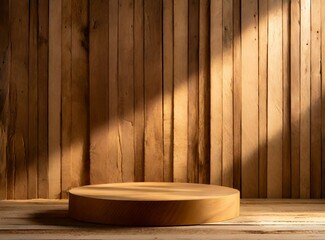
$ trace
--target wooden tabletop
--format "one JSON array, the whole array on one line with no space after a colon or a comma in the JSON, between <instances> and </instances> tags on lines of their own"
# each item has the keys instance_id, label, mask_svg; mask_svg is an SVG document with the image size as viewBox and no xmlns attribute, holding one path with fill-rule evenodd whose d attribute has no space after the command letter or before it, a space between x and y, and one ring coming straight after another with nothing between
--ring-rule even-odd
<instances>
[{"instance_id":1,"label":"wooden tabletop","mask_svg":"<svg viewBox=\"0 0 325 240\"><path fill-rule=\"evenodd\" d=\"M63 240L80 239L91 240L95 239L100 240L150 240L154 239L159 240L184 239L191 240L215 240L219 239L238 240L256 239L271 240L287 239L296 240L303 240L307 239L320 240L325 239L325 200L277 200L255 199L253 200L241 200L240 216L228 221L210 224L192 226L170 227L122 227L82 222L71 219L68 214L68 202L65 200L50 200L0 201L0 239L12 240L59 239Z\"/></svg>"}]
</instances>

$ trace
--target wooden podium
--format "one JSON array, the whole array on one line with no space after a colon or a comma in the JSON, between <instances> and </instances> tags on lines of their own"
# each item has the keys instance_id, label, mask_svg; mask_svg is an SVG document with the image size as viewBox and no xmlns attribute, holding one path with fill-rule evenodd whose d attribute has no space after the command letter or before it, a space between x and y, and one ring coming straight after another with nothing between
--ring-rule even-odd
<instances>
[{"instance_id":1,"label":"wooden podium","mask_svg":"<svg viewBox=\"0 0 325 240\"><path fill-rule=\"evenodd\" d=\"M91 185L75 188L69 191L69 214L72 218L83 221L98 223L117 225L142 226L161 226L184 225L211 223L226 220L239 216L240 200L240 196L239 191L231 188L212 185L184 183L146 182L136 182L134 183L122 183Z\"/></svg>"}]
</instances>

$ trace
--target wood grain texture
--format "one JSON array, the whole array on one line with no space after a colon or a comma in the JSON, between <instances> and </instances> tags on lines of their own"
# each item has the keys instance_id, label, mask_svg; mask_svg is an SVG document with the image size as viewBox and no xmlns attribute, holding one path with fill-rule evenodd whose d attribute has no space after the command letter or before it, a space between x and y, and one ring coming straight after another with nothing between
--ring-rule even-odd
<instances>
[{"instance_id":1,"label":"wood grain texture","mask_svg":"<svg viewBox=\"0 0 325 240\"><path fill-rule=\"evenodd\" d=\"M258 5L259 9L259 19L258 17L259 24L258 26L259 30L258 34L259 42L259 65L258 100L258 129L259 138L258 136L259 145L258 149L259 161L258 159L259 173L258 185L259 189L259 197L263 198L267 198L267 95L268 73L268 21L268 1L259 0Z\"/></svg>"},{"instance_id":2,"label":"wood grain texture","mask_svg":"<svg viewBox=\"0 0 325 240\"><path fill-rule=\"evenodd\" d=\"M300 53L301 51L300 80L301 97L300 100L300 164L300 198L310 198L310 167L311 141L310 133L311 129L310 122L311 124L310 115L310 93L311 95L310 88L310 48L310 2L305 0L301 0L301 10L301 32L300 34L301 38Z\"/></svg>"},{"instance_id":3,"label":"wood grain texture","mask_svg":"<svg viewBox=\"0 0 325 240\"><path fill-rule=\"evenodd\" d=\"M148 226L158 226L187 225L203 223L211 223L230 219L239 216L239 191L234 189L218 186L200 184L180 183L167 183L147 182L145 183L129 183L90 185L70 190L69 199L69 215L73 218L78 220L91 222L117 225ZM114 208L114 212L109 210Z\"/></svg>"},{"instance_id":4,"label":"wood grain texture","mask_svg":"<svg viewBox=\"0 0 325 240\"><path fill-rule=\"evenodd\" d=\"M210 126L211 124L210 133L210 140L211 144L210 153L210 184L221 184L222 172L222 129L223 115L219 113L223 111L222 85L223 86L222 82L223 70L222 66L223 62L222 53L223 46L222 37L222 31L218 30L222 28L222 0L211 0L211 6L210 10L211 14L210 21L210 62L211 66L210 75L210 103L211 101L210 110Z\"/></svg>"},{"instance_id":5,"label":"wood grain texture","mask_svg":"<svg viewBox=\"0 0 325 240\"><path fill-rule=\"evenodd\" d=\"M223 82L222 89L223 115L222 140L222 185L224 186L233 187L233 129L233 65L233 1L223 0L222 32L223 50L222 54L223 60Z\"/></svg>"},{"instance_id":6,"label":"wood grain texture","mask_svg":"<svg viewBox=\"0 0 325 240\"><path fill-rule=\"evenodd\" d=\"M38 198L49 198L49 183L48 172L49 168L48 157L48 58L49 51L48 53L49 23L49 4L48 0L38 1Z\"/></svg>"},{"instance_id":7,"label":"wood grain texture","mask_svg":"<svg viewBox=\"0 0 325 240\"><path fill-rule=\"evenodd\" d=\"M72 62L71 60L72 56L71 49L72 41L71 43L72 25L71 9L72 5L70 0L62 0L62 19L61 34L62 32L61 41L61 51L62 49L61 58L61 102L61 111L62 109L61 124L62 129L61 132L61 172L62 176L61 181L61 198L68 198L68 190L72 187L71 183L72 173L72 150L73 146L72 137L72 96L71 92L72 84L72 70L71 72Z\"/></svg>"},{"instance_id":8,"label":"wood grain texture","mask_svg":"<svg viewBox=\"0 0 325 240\"><path fill-rule=\"evenodd\" d=\"M135 154L134 165L135 171L134 175L135 181L144 181L144 127L145 123L144 116L145 111L144 110L144 8L144 4L143 0L138 1L134 1L134 85L135 91L134 95L135 101L135 117L134 121L135 135Z\"/></svg>"},{"instance_id":9,"label":"wood grain texture","mask_svg":"<svg viewBox=\"0 0 325 240\"><path fill-rule=\"evenodd\" d=\"M118 39L118 76L119 86L118 90L119 112L119 139L122 168L122 181L134 181L134 72L133 68L134 64L133 53L134 53L133 32L133 0L119 0Z\"/></svg>"},{"instance_id":10,"label":"wood grain texture","mask_svg":"<svg viewBox=\"0 0 325 240\"><path fill-rule=\"evenodd\" d=\"M321 17L322 21L321 28L321 42L322 46L321 51L322 64L321 62L322 80L322 129L322 173L323 173L325 172L325 83L324 79L325 65L325 61L323 60L325 57L325 8L325 4L322 0L321 7ZM323 174L322 175L322 198L325 198L325 175Z\"/></svg>"},{"instance_id":11,"label":"wood grain texture","mask_svg":"<svg viewBox=\"0 0 325 240\"><path fill-rule=\"evenodd\" d=\"M234 132L234 182L233 187L237 189L241 189L242 169L242 153L241 155L242 145L241 139L242 133L241 123L242 115L242 47L241 24L241 15L242 17L241 8L241 0L234 0L233 2L234 8L233 6L234 36L234 71Z\"/></svg>"},{"instance_id":12,"label":"wood grain texture","mask_svg":"<svg viewBox=\"0 0 325 240\"><path fill-rule=\"evenodd\" d=\"M109 117L108 121L109 125L108 130L108 154L107 171L109 171L108 178L108 182L118 182L122 181L122 164L120 139L119 128L119 111L118 90L119 86L118 82L118 61L117 63L118 55L118 0L109 1L108 32L109 37L108 42L108 58L109 70L108 77L109 75L108 86L108 115Z\"/></svg>"},{"instance_id":13,"label":"wood grain texture","mask_svg":"<svg viewBox=\"0 0 325 240\"><path fill-rule=\"evenodd\" d=\"M162 77L162 17L162 1L155 1L145 0L144 4L145 24L145 85L145 181L163 181L163 120L163 100Z\"/></svg>"},{"instance_id":14,"label":"wood grain texture","mask_svg":"<svg viewBox=\"0 0 325 240\"><path fill-rule=\"evenodd\" d=\"M161 181L200 182L231 186L257 197L316 198L325 196L324 157L324 115L322 71L324 67L324 5L322 1L292 0L204 0L156 1L112 0L108 1L70 0L49 1L45 0L1 0L0 5L1 14L0 73L0 198L30 198L67 197L67 191L72 187L92 183L154 180Z\"/></svg>"},{"instance_id":15,"label":"wood grain texture","mask_svg":"<svg viewBox=\"0 0 325 240\"><path fill-rule=\"evenodd\" d=\"M49 78L49 88L48 109L49 113L48 126L49 161L49 198L61 198L61 131L57 131L61 128L61 62L61 31L62 9L62 0L49 2Z\"/></svg>"},{"instance_id":16,"label":"wood grain texture","mask_svg":"<svg viewBox=\"0 0 325 240\"><path fill-rule=\"evenodd\" d=\"M193 226L165 227L140 227L122 228L114 226L105 226L97 224L82 223L69 218L68 211L68 202L64 200L59 201L47 200L19 201L1 201L1 206L0 213L2 217L0 221L1 227L0 237L6 239L24 239L28 240L43 239L80 239L81 234L83 239L118 240L136 239L136 240L156 238L166 240L176 238L180 236L190 240L235 239L252 239L256 238L261 239L322 239L324 234L324 224L323 219L325 215L323 211L324 204L323 200L259 200L241 200L240 212L240 216L226 222Z\"/></svg>"},{"instance_id":17,"label":"wood grain texture","mask_svg":"<svg viewBox=\"0 0 325 240\"><path fill-rule=\"evenodd\" d=\"M199 48L200 36L199 31L201 22L199 18L200 14L201 5L201 1L194 0L196 1L189 1L189 19L189 33L188 39L189 49L192 49L188 53L188 70L189 74L188 83L188 94L189 96L188 103L188 158L187 162L188 162L187 170L188 178L187 176L188 182L194 183L199 181L199 113L199 109L205 105L199 104L199 94L201 78L199 81L199 76L201 72L199 68L199 57L201 53Z\"/></svg>"},{"instance_id":18,"label":"wood grain texture","mask_svg":"<svg viewBox=\"0 0 325 240\"><path fill-rule=\"evenodd\" d=\"M209 18L210 6L210 2L207 0L201 0L199 8L200 9L199 14L199 107L199 116L198 120L199 125L198 140L199 168L199 183L210 183L210 165L209 161L210 157L210 128L209 124L210 114L210 97L209 93L210 85L210 70L209 53L208 55L210 49L209 44L209 37L210 23Z\"/></svg>"},{"instance_id":19,"label":"wood grain texture","mask_svg":"<svg viewBox=\"0 0 325 240\"><path fill-rule=\"evenodd\" d=\"M256 198L258 195L258 151L258 127L258 79L258 26L257 9L258 5L256 0L242 2L242 28L246 30L242 34L242 100L242 148L242 196L247 197Z\"/></svg>"},{"instance_id":20,"label":"wood grain texture","mask_svg":"<svg viewBox=\"0 0 325 240\"><path fill-rule=\"evenodd\" d=\"M282 141L283 127L282 119L283 117L283 111L282 107L283 95L282 87L279 90L279 86L282 86L283 81L282 70L283 72L282 59L283 50L282 43L282 38L283 34L282 29L283 24L282 21L282 8L278 7L282 5L282 1L268 1L268 7L274 10L268 16L268 63L270 67L268 69L268 101L267 105L268 111L267 151L267 197L280 198L282 197L282 161L283 139Z\"/></svg>"},{"instance_id":21,"label":"wood grain texture","mask_svg":"<svg viewBox=\"0 0 325 240\"><path fill-rule=\"evenodd\" d=\"M291 61L290 66L290 72L291 78L290 82L291 104L291 187L292 185L291 194L293 198L300 198L300 0L295 0L291 2L291 28L290 57Z\"/></svg>"},{"instance_id":22,"label":"wood grain texture","mask_svg":"<svg viewBox=\"0 0 325 240\"><path fill-rule=\"evenodd\" d=\"M11 20L11 27L17 31L10 31L11 47L11 56L12 56L9 88L10 90L10 123L9 128L10 134L9 138L11 155L10 156L14 169L12 178L13 182L12 188L13 192L13 197L17 199L23 199L27 198L27 182L28 145L28 66L28 41L29 37L28 32L28 25L29 21L28 17L29 11L29 1L11 1L10 15L13 16Z\"/></svg>"},{"instance_id":23,"label":"wood grain texture","mask_svg":"<svg viewBox=\"0 0 325 240\"><path fill-rule=\"evenodd\" d=\"M164 176L164 181L169 182L173 181L173 101L174 69L174 59L173 30L174 23L173 12L173 0L164 0L163 3L163 95L163 120L164 142L164 164L163 168Z\"/></svg>"},{"instance_id":24,"label":"wood grain texture","mask_svg":"<svg viewBox=\"0 0 325 240\"><path fill-rule=\"evenodd\" d=\"M310 190L311 198L321 198L321 134L321 126L322 122L321 109L322 96L321 69L321 1L317 0L311 2L311 63L310 75L311 89L311 98L310 102L311 108L311 142L310 175Z\"/></svg>"},{"instance_id":25,"label":"wood grain texture","mask_svg":"<svg viewBox=\"0 0 325 240\"><path fill-rule=\"evenodd\" d=\"M29 129L28 127L29 134L28 169L28 198L33 199L37 198L37 179L38 171L37 173L38 159L38 73L37 64L38 60L37 51L37 19L38 13L36 0L32 0L29 4L29 81L28 85L29 91L28 102L29 108L28 121Z\"/></svg>"},{"instance_id":26,"label":"wood grain texture","mask_svg":"<svg viewBox=\"0 0 325 240\"><path fill-rule=\"evenodd\" d=\"M290 147L291 143L290 132L290 50L289 46L290 42L290 33L289 29L290 17L290 5L288 0L283 0L282 5L282 12L283 34L282 46L283 50L282 56L283 62L283 98L283 133L282 137L283 141L283 149L282 156L283 160L282 165L282 194L283 198L291 198L291 154Z\"/></svg>"},{"instance_id":27,"label":"wood grain texture","mask_svg":"<svg viewBox=\"0 0 325 240\"><path fill-rule=\"evenodd\" d=\"M174 1L174 120L173 127L174 125L174 150L173 154L174 158L174 167L173 165L174 173L174 181L179 182L187 182L187 169L188 147L188 0L181 0L179 1Z\"/></svg>"},{"instance_id":28,"label":"wood grain texture","mask_svg":"<svg viewBox=\"0 0 325 240\"><path fill-rule=\"evenodd\" d=\"M7 199L7 159L8 135L9 113L9 88L10 66L10 17L9 19L10 14L9 1L3 1L0 10L0 69L0 199Z\"/></svg>"},{"instance_id":29,"label":"wood grain texture","mask_svg":"<svg viewBox=\"0 0 325 240\"><path fill-rule=\"evenodd\" d=\"M103 50L97 46L108 46L108 1L91 1L90 6L90 52L89 57L90 71L89 75L90 113L90 181L92 184L104 182L108 181L108 177L109 167L107 163L108 155L108 126L109 122L108 93L108 89L109 85L108 80L108 49ZM117 124L115 127L118 128Z\"/></svg>"},{"instance_id":30,"label":"wood grain texture","mask_svg":"<svg viewBox=\"0 0 325 240\"><path fill-rule=\"evenodd\" d=\"M88 84L89 68L88 55L89 49L88 26L89 17L88 14L88 0L72 0L72 20L71 39L72 45L71 52L72 69L71 76L72 80L71 85L72 103L71 107L72 135L73 146L71 154L72 154L71 184L73 187L82 185L89 184L89 155L88 151L89 145L89 123L88 119L89 113L89 94L88 90L89 88Z\"/></svg>"}]
</instances>

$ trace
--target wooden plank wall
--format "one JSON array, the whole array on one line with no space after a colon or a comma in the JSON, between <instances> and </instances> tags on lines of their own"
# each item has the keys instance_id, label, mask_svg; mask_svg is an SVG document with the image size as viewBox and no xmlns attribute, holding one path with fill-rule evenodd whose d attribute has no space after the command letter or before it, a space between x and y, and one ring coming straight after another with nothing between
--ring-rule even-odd
<instances>
[{"instance_id":1,"label":"wooden plank wall","mask_svg":"<svg viewBox=\"0 0 325 240\"><path fill-rule=\"evenodd\" d=\"M325 198L325 76L325 2L320 0L86 0L0 0L0 199L53 198L66 198L69 188L92 183L139 181L171 181L219 184L240 189L243 198Z\"/></svg>"}]
</instances>

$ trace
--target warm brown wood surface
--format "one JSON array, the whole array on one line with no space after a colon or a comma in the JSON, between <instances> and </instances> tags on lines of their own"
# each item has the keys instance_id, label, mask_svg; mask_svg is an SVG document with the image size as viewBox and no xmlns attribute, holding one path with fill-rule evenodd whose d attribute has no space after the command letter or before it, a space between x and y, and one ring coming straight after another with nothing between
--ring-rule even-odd
<instances>
[{"instance_id":1,"label":"warm brown wood surface","mask_svg":"<svg viewBox=\"0 0 325 240\"><path fill-rule=\"evenodd\" d=\"M258 141L259 137L258 134L259 130L258 125L258 92L258 52L258 36L256 15L258 6L256 1L244 1L242 7L242 26L247 29L242 36L242 105L242 131L241 135L242 145L242 160L247 163L242 165L242 179L243 177L242 193L243 197L258 197L258 152L254 150L258 149Z\"/></svg>"},{"instance_id":2,"label":"warm brown wood surface","mask_svg":"<svg viewBox=\"0 0 325 240\"><path fill-rule=\"evenodd\" d=\"M234 10L233 17L234 18L233 22L234 28L233 32L234 36L234 67L233 65L234 71L234 100L233 98L234 104L233 106L234 110L234 172L233 187L237 189L241 189L241 180L242 176L241 171L241 150L242 146L241 141L242 130L241 126L241 122L242 114L241 116L242 102L242 62L241 60L242 56L241 25L241 20L242 22L241 13L241 0L234 0L233 6Z\"/></svg>"},{"instance_id":3,"label":"warm brown wood surface","mask_svg":"<svg viewBox=\"0 0 325 240\"><path fill-rule=\"evenodd\" d=\"M162 77L163 77L162 68L163 70L162 53L162 1L160 0L155 2L148 0L144 0L144 85L145 107L144 152L144 181L163 181L163 119L162 105L163 101ZM124 181L128 181L126 178Z\"/></svg>"},{"instance_id":4,"label":"warm brown wood surface","mask_svg":"<svg viewBox=\"0 0 325 240\"><path fill-rule=\"evenodd\" d=\"M267 75L268 79L267 96L267 120L268 124L267 133L267 194L268 197L278 198L282 196L282 158L283 142L282 138L283 130L283 110L282 106L283 98L283 93L282 89L283 79L282 73L283 69L282 62L282 56L283 52L282 45L282 38L283 34L282 29L282 9L280 8L282 1L278 0L273 1L269 1L268 4L269 9L273 9L272 12L268 16L268 56L267 60L269 65L273 67L268 67Z\"/></svg>"},{"instance_id":5,"label":"warm brown wood surface","mask_svg":"<svg viewBox=\"0 0 325 240\"><path fill-rule=\"evenodd\" d=\"M67 198L67 191L73 187L88 184L134 181L169 181L207 183L234 187L241 190L242 197L325 198L325 110L324 105L325 1L290 0L83 0L0 0L0 199L43 198Z\"/></svg>"},{"instance_id":6,"label":"warm brown wood surface","mask_svg":"<svg viewBox=\"0 0 325 240\"><path fill-rule=\"evenodd\" d=\"M41 239L112 239L116 240L139 239L155 239L159 240L178 239L200 240L213 239L317 239L325 239L325 214L324 201L314 200L241 200L241 209L239 217L228 221L212 224L192 226L172 227L122 227L86 223L73 220L68 217L68 204L66 200L44 201L46 200L35 200L31 201L0 201L0 239L24 239L28 240Z\"/></svg>"},{"instance_id":7,"label":"warm brown wood surface","mask_svg":"<svg viewBox=\"0 0 325 240\"><path fill-rule=\"evenodd\" d=\"M28 167L28 198L32 199L37 197L37 179L38 178L37 173L38 140L37 136L38 132L38 122L37 124L38 114L37 110L38 108L38 99L37 78L38 74L37 61L37 28L36 28L38 20L37 9L37 2L37 0L30 1L30 16L29 23L30 27L29 40L29 80L29 116L28 120L29 124L29 149L28 160L29 158Z\"/></svg>"},{"instance_id":8,"label":"warm brown wood surface","mask_svg":"<svg viewBox=\"0 0 325 240\"><path fill-rule=\"evenodd\" d=\"M8 181L6 173L7 173L7 160L6 162L7 155L8 139L7 139L9 119L9 87L10 65L10 43L9 32L10 26L9 24L10 20L9 5L9 1L4 1L0 10L0 38L2 39L0 42L0 61L2 64L0 74L0 160L0 179L0 199L7 199L7 181Z\"/></svg>"},{"instance_id":9,"label":"warm brown wood surface","mask_svg":"<svg viewBox=\"0 0 325 240\"><path fill-rule=\"evenodd\" d=\"M117 77L118 81L118 97L119 107L118 116L119 118L118 125L114 127L118 128L118 129L121 161L121 167L122 181L134 181L134 159L135 155L134 150L134 111L135 113L134 104L134 68L129 66L134 66L134 37L133 24L134 0L120 0L118 3L118 23L117 29L118 33L117 37L118 41ZM162 39L158 34L154 36L160 40ZM159 56L158 51L156 55L150 54L150 56ZM149 67L154 70L159 69L155 67ZM108 170L112 165L113 164L108 164ZM161 84L154 85L161 87ZM96 161L95 156L92 161ZM156 114L152 114L152 116L156 116ZM158 97L159 93L157 93Z\"/></svg>"},{"instance_id":10,"label":"warm brown wood surface","mask_svg":"<svg viewBox=\"0 0 325 240\"><path fill-rule=\"evenodd\" d=\"M322 107L321 105L322 111L322 161L322 173L323 173L325 172L325 153L324 155L325 149L325 110L324 112L325 108L325 81L322 81ZM324 46L325 42L325 13L325 4L322 4L321 9L322 7L322 13L321 20L322 18L321 35L321 45ZM324 174L322 174L321 179L322 177L322 197L325 193L325 176ZM321 54L321 58L324 59L325 57L325 48L323 47L322 46ZM325 70L325 61L322 61L321 64L321 71L324 72Z\"/></svg>"},{"instance_id":11,"label":"warm brown wood surface","mask_svg":"<svg viewBox=\"0 0 325 240\"><path fill-rule=\"evenodd\" d=\"M310 188L310 193L312 198L321 198L321 133L322 120L321 113L322 90L321 85L322 81L321 76L321 31L320 33L322 23L321 18L321 0L315 0L311 6L311 70L311 104L313 107L311 110L311 169L312 175L311 173Z\"/></svg>"},{"instance_id":12,"label":"warm brown wood surface","mask_svg":"<svg viewBox=\"0 0 325 240\"><path fill-rule=\"evenodd\" d=\"M311 89L310 66L311 65L310 58L310 23L311 19L310 14L310 10L311 6L307 0L301 0L300 4L301 6L300 12L301 21L300 19L301 24L300 35L301 42L300 49L301 54L300 67L300 88L301 92L300 105L300 132L300 150L301 148L300 157L300 198L310 198L310 171L311 151L310 147L311 143L310 139L311 130L310 122L311 123L310 115L311 109L309 108L310 104Z\"/></svg>"},{"instance_id":13,"label":"warm brown wood surface","mask_svg":"<svg viewBox=\"0 0 325 240\"><path fill-rule=\"evenodd\" d=\"M188 44L188 25L189 21L188 10L188 0L182 0L178 1L174 1L173 5L174 17L174 57L174 86L173 123L173 137L174 135L173 144L173 180L176 182L186 182L188 178L187 172L188 164L188 131L189 109L188 100L189 96L188 87ZM176 89L175 86L179 86Z\"/></svg>"},{"instance_id":14,"label":"warm brown wood surface","mask_svg":"<svg viewBox=\"0 0 325 240\"><path fill-rule=\"evenodd\" d=\"M210 177L210 153L209 149L210 143L210 124L210 96L209 92L210 88L210 57L209 53L210 47L209 43L210 24L210 4L211 4L209 0L200 0L199 5L199 67L198 104L198 137L196 137L198 144L198 161L193 168L198 168L198 181L195 182L204 183L209 183ZM191 52L191 49L188 51ZM191 127L189 124L189 128Z\"/></svg>"},{"instance_id":15,"label":"warm brown wood surface","mask_svg":"<svg viewBox=\"0 0 325 240\"><path fill-rule=\"evenodd\" d=\"M282 184L282 198L291 198L291 171L290 132L290 44L290 30L289 26L290 21L289 0L283 0L282 4L283 8L283 17L282 21L283 25L283 36L282 47L283 51L282 56L283 56L283 60L282 64L283 68L282 74L283 78L283 99L282 103L283 113L283 130L282 137L283 143L282 160L283 158L282 167L282 177L283 175Z\"/></svg>"},{"instance_id":16,"label":"warm brown wood surface","mask_svg":"<svg viewBox=\"0 0 325 240\"><path fill-rule=\"evenodd\" d=\"M108 34L109 40L108 39L109 71L108 92L108 114L109 118L108 123L108 146L107 144L108 152L108 160L106 163L106 175L109 171L110 174L107 176L109 182L121 181L122 175L121 170L122 164L122 160L120 154L119 134L118 125L119 120L118 113L119 109L118 92L118 79L117 75L118 71L118 66L117 62L118 52L117 48L118 42L118 25L117 27L118 19L118 0L114 0L109 2L109 14L108 18L109 18ZM96 129L96 124L94 124L94 129ZM104 78L105 87L107 83L106 83ZM95 89L94 95L96 91Z\"/></svg>"},{"instance_id":17,"label":"warm brown wood surface","mask_svg":"<svg viewBox=\"0 0 325 240\"><path fill-rule=\"evenodd\" d=\"M223 117L222 126L222 158L221 179L222 185L232 187L233 185L233 149L234 145L233 118L233 1L223 0L222 3L222 43L223 49L222 56L223 60L222 73L222 119Z\"/></svg>"},{"instance_id":18,"label":"warm brown wood surface","mask_svg":"<svg viewBox=\"0 0 325 240\"><path fill-rule=\"evenodd\" d=\"M268 40L267 42L268 32L268 1L259 0L258 8L259 14L259 25L258 23L259 31L258 35L259 39L259 84L258 88L259 94L259 115L258 119L259 129L259 141L258 154L259 160L258 164L259 170L259 181L259 197L264 198L267 196L267 179L267 147L266 143L267 139L267 79L267 71L268 67L267 62L268 53L267 48Z\"/></svg>"},{"instance_id":19,"label":"warm brown wood surface","mask_svg":"<svg viewBox=\"0 0 325 240\"><path fill-rule=\"evenodd\" d=\"M13 167L9 173L8 192L17 199L23 199L27 197L27 158L26 154L28 147L28 121L24 120L28 118L28 66L24 63L28 61L28 14L25 10L29 5L28 1L14 1L11 3L16 5L16 8L11 8L10 12L10 16L16 16L11 18L11 27L17 31L10 31L11 49L11 62L9 88L10 114L9 131L11 134L9 148L10 156L9 161ZM22 184L14 184L19 181Z\"/></svg>"},{"instance_id":20,"label":"warm brown wood surface","mask_svg":"<svg viewBox=\"0 0 325 240\"><path fill-rule=\"evenodd\" d=\"M290 83L291 101L291 165L291 184L292 182L291 195L292 197L296 198L300 196L300 175L299 177L300 171L300 51L296 50L290 52L290 58L291 60L290 65L291 85ZM291 40L290 44L292 49L297 49L300 45L300 11L299 0L292 0L291 3Z\"/></svg>"},{"instance_id":21,"label":"warm brown wood surface","mask_svg":"<svg viewBox=\"0 0 325 240\"><path fill-rule=\"evenodd\" d=\"M115 110L114 106L108 107L108 97L109 83L115 86L116 76L116 72L111 81L107 81L108 77L108 70L107 66L109 65L108 48L104 47L102 50L94 46L108 46L108 1L96 1L91 2L89 7L90 11L89 47L93 49L93 51L89 53L90 66L89 79L89 97L90 119L90 130L92 133L90 137L90 162L90 180L93 184L108 181L108 172L109 166L106 165L110 160L108 152L111 148L108 148L108 127L110 123L112 127L111 134L117 127L117 121L113 120L118 118L117 111L114 111L114 118L110 121L108 120L109 110ZM115 28L110 28L110 36L112 39L117 38ZM115 95L110 97L117 103L117 88L110 87L114 90ZM116 163L111 169L112 176L116 172L116 168L121 169ZM114 49L117 49L117 42L110 42L114 47ZM117 60L117 55L114 55L114 64ZM111 71L115 71L114 66L110 67ZM100 130L96 127L100 125ZM96 161L91 160L96 157ZM115 156L113 152L111 156ZM117 4L114 9L117 9Z\"/></svg>"},{"instance_id":22,"label":"warm brown wood surface","mask_svg":"<svg viewBox=\"0 0 325 240\"><path fill-rule=\"evenodd\" d=\"M199 26L199 6L200 2L196 0L189 2L189 14L192 18L189 18L189 49L193 49L189 53L189 83L188 87L189 97L189 116L188 123L189 127L188 132L188 142L189 146L188 159L188 182L198 182L198 176L199 172L198 165L199 158L198 145L199 142L197 137L199 133L198 129L199 119L199 81L199 62L199 29L201 29Z\"/></svg>"},{"instance_id":23,"label":"warm brown wood surface","mask_svg":"<svg viewBox=\"0 0 325 240\"><path fill-rule=\"evenodd\" d=\"M135 99L135 107L134 124L135 138L134 149L135 153L134 164L134 181L144 181L144 133L145 121L144 117L145 113L144 105L145 101L143 84L144 84L144 22L144 0L140 0L138 1L134 1L134 87L135 91L134 95ZM115 141L112 149L115 154L116 152L116 141ZM112 90L112 95L114 95ZM117 104L113 102L113 104Z\"/></svg>"},{"instance_id":24,"label":"warm brown wood surface","mask_svg":"<svg viewBox=\"0 0 325 240\"><path fill-rule=\"evenodd\" d=\"M174 65L173 60L174 53L173 34L173 0L164 0L163 3L163 67L163 106L163 133L164 141L163 139L164 149L163 156L164 160L163 167L164 181L169 182L173 180L173 88L174 74L173 70Z\"/></svg>"},{"instance_id":25,"label":"warm brown wood surface","mask_svg":"<svg viewBox=\"0 0 325 240\"><path fill-rule=\"evenodd\" d=\"M37 197L42 198L49 198L49 175L48 173L49 169L48 142L48 93L49 95L48 88L48 73L49 35L49 4L48 0L43 1L39 1L37 7L38 20L36 25L37 29L37 51L37 69L38 70L37 77L37 85L38 99L37 103L38 107L37 111L38 111L37 121L38 127L38 135L37 137L38 141L37 145L38 153L34 158L37 159L37 175L38 179L37 184L37 188L38 192ZM30 131L34 133L36 131Z\"/></svg>"},{"instance_id":26,"label":"warm brown wood surface","mask_svg":"<svg viewBox=\"0 0 325 240\"><path fill-rule=\"evenodd\" d=\"M71 183L70 187L73 187L87 184L89 180L89 123L88 119L89 115L89 86L88 82L89 70L89 64L88 53L89 49L88 42L88 25L89 21L88 0L72 0L71 11L71 22L72 26L71 33L71 100L71 136L72 140L71 144L62 148L71 147L71 165L70 169L71 175ZM61 118L65 118L63 114ZM55 160L58 161L59 157Z\"/></svg>"},{"instance_id":27,"label":"warm brown wood surface","mask_svg":"<svg viewBox=\"0 0 325 240\"><path fill-rule=\"evenodd\" d=\"M71 51L68 50L71 49L71 37L72 31L71 26L72 22L71 15L71 1L63 1L62 6L62 22L61 29L62 37L61 42L62 46L61 47L62 52L61 59L62 68L61 71L61 102L62 106L61 109L63 118L61 124L62 129L61 132L61 145L67 147L61 148L61 165L62 169L61 174L62 174L61 181L62 198L67 198L67 190L69 190L72 177L71 175L72 149L71 145L72 141L72 108L71 104L72 98L71 89L72 91L71 76L72 67L71 58Z\"/></svg>"},{"instance_id":28,"label":"warm brown wood surface","mask_svg":"<svg viewBox=\"0 0 325 240\"><path fill-rule=\"evenodd\" d=\"M221 113L223 108L222 104L223 100L222 95L222 80L223 68L222 70L223 62L222 54L223 48L222 35L222 31L219 30L222 29L222 1L211 1L210 12L211 16L210 17L210 61L211 65L210 72L210 102L211 100L210 109L210 137L211 141L210 158L210 184L216 184L221 185L222 161L222 129L223 115L219 113Z\"/></svg>"},{"instance_id":29,"label":"warm brown wood surface","mask_svg":"<svg viewBox=\"0 0 325 240\"><path fill-rule=\"evenodd\" d=\"M57 131L57 129L61 129L61 120L60 116L61 108L61 72L62 68L61 66L62 62L61 49L62 48L61 39L62 4L61 0L57 1L49 1L51 11L49 17L49 37L54 40L50 42L49 47L49 92L52 92L49 96L49 198L60 198L61 190L61 162L56 160L60 158L61 148L61 131Z\"/></svg>"},{"instance_id":30,"label":"warm brown wood surface","mask_svg":"<svg viewBox=\"0 0 325 240\"><path fill-rule=\"evenodd\" d=\"M188 225L217 222L233 218L239 216L239 191L231 188L204 184L177 183L147 182L143 183L120 183L91 185L75 188L69 191L69 215L73 218L82 221L118 225L168 226L175 225Z\"/></svg>"}]
</instances>

